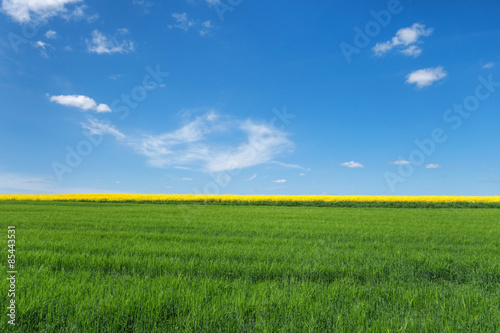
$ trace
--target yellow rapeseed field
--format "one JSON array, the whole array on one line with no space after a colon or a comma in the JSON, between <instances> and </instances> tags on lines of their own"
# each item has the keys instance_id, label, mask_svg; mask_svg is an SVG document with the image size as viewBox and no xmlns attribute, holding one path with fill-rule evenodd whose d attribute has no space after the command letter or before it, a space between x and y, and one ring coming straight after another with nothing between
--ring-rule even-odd
<instances>
[{"instance_id":1,"label":"yellow rapeseed field","mask_svg":"<svg viewBox=\"0 0 500 333\"><path fill-rule=\"evenodd\" d=\"M286 202L291 203L341 203L345 202L356 203L434 203L453 203L500 204L500 196L392 196L338 196L316 195L210 195L172 194L64 194L44 195L0 195L0 200L23 200L46 201L79 201L102 202L184 202L219 203L282 203Z\"/></svg>"}]
</instances>

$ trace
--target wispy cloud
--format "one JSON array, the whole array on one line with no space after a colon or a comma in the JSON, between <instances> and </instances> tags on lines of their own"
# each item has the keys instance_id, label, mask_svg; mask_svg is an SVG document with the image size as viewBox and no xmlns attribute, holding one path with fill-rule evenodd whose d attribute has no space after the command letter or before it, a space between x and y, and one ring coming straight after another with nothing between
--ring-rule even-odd
<instances>
[{"instance_id":1,"label":"wispy cloud","mask_svg":"<svg viewBox=\"0 0 500 333\"><path fill-rule=\"evenodd\" d=\"M350 168L364 168L364 166L360 163L352 161L348 162L346 162L339 164L342 166L344 166Z\"/></svg>"},{"instance_id":2,"label":"wispy cloud","mask_svg":"<svg viewBox=\"0 0 500 333\"><path fill-rule=\"evenodd\" d=\"M286 183L286 179L281 179L277 180L273 180L272 182L277 183Z\"/></svg>"},{"instance_id":3,"label":"wispy cloud","mask_svg":"<svg viewBox=\"0 0 500 333\"><path fill-rule=\"evenodd\" d=\"M246 181L250 181L256 178L257 176L257 175L255 172L252 176L247 179L246 180Z\"/></svg>"},{"instance_id":4,"label":"wispy cloud","mask_svg":"<svg viewBox=\"0 0 500 333\"><path fill-rule=\"evenodd\" d=\"M149 9L152 5L153 7L153 2L145 0L133 0L133 4L137 6L141 7L142 10L144 14L148 14L149 13Z\"/></svg>"},{"instance_id":5,"label":"wispy cloud","mask_svg":"<svg viewBox=\"0 0 500 333\"><path fill-rule=\"evenodd\" d=\"M277 161L272 161L271 163L275 164L288 168L292 168L299 169L303 170L310 171L311 169L300 166L301 165L291 164L284 163Z\"/></svg>"},{"instance_id":6,"label":"wispy cloud","mask_svg":"<svg viewBox=\"0 0 500 333\"><path fill-rule=\"evenodd\" d=\"M120 42L113 37L107 37L97 30L94 30L91 35L91 39L86 39L87 51L91 53L103 54L122 53L126 53L134 51L134 43L129 40L124 40Z\"/></svg>"},{"instance_id":7,"label":"wispy cloud","mask_svg":"<svg viewBox=\"0 0 500 333\"><path fill-rule=\"evenodd\" d=\"M489 62L487 63L481 67L485 69L489 69L493 67L494 67L495 63L493 62Z\"/></svg>"},{"instance_id":8,"label":"wispy cloud","mask_svg":"<svg viewBox=\"0 0 500 333\"><path fill-rule=\"evenodd\" d=\"M201 28L199 32L201 36L204 36L210 33L211 29L215 28L214 27L214 26L209 19L201 24Z\"/></svg>"},{"instance_id":9,"label":"wispy cloud","mask_svg":"<svg viewBox=\"0 0 500 333\"><path fill-rule=\"evenodd\" d=\"M440 168L442 167L438 164L429 164L424 167L427 169L433 169Z\"/></svg>"},{"instance_id":10,"label":"wispy cloud","mask_svg":"<svg viewBox=\"0 0 500 333\"><path fill-rule=\"evenodd\" d=\"M200 36L205 36L209 35L211 31L215 28L214 24L209 20L203 21L205 22L200 23L194 20L190 20L185 12L181 13L172 13L172 17L175 21L175 23L168 26L169 29L178 28L187 31L193 28L195 29L199 29Z\"/></svg>"},{"instance_id":11,"label":"wispy cloud","mask_svg":"<svg viewBox=\"0 0 500 333\"><path fill-rule=\"evenodd\" d=\"M85 123L81 124L83 128L88 130L90 134L101 135L105 135L105 134L114 136L116 139L121 140L127 137L119 131L114 125L92 118L91 118Z\"/></svg>"},{"instance_id":12,"label":"wispy cloud","mask_svg":"<svg viewBox=\"0 0 500 333\"><path fill-rule=\"evenodd\" d=\"M406 83L411 84L415 84L419 88L432 85L433 83L442 79L446 77L447 75L442 66L437 66L439 67L421 69L413 72L407 75Z\"/></svg>"},{"instance_id":13,"label":"wispy cloud","mask_svg":"<svg viewBox=\"0 0 500 333\"><path fill-rule=\"evenodd\" d=\"M412 163L410 161L402 160L395 160L397 161L390 162L387 164L400 165L407 165Z\"/></svg>"},{"instance_id":14,"label":"wispy cloud","mask_svg":"<svg viewBox=\"0 0 500 333\"><path fill-rule=\"evenodd\" d=\"M146 157L148 162L152 166L160 168L193 165L198 165L203 171L212 172L218 172L236 169L241 169L272 161L276 156L293 151L293 143L287 139L287 134L267 124L257 123L251 120L239 121L229 121L223 120L212 111L198 117L176 130L156 135L151 134L136 136L128 136L122 133L112 126L105 126L95 119L91 119L81 126L94 133L112 135L125 144L133 148L135 152ZM214 142L211 137L223 134L229 135L235 132L242 133L246 136L244 141L234 144ZM233 138L229 137L227 142L233 142Z\"/></svg>"},{"instance_id":15,"label":"wispy cloud","mask_svg":"<svg viewBox=\"0 0 500 333\"><path fill-rule=\"evenodd\" d=\"M50 99L51 102L54 102L64 106L75 107L85 111L92 110L98 112L98 113L111 112L110 107L106 104L97 104L94 99L83 95L60 95L58 96L51 96Z\"/></svg>"},{"instance_id":16,"label":"wispy cloud","mask_svg":"<svg viewBox=\"0 0 500 333\"><path fill-rule=\"evenodd\" d=\"M246 134L246 141L234 147L228 147L215 153L212 158L209 158L208 165L208 169L214 172L244 168L268 162L276 156L293 149L293 144L287 138L285 133L267 124L258 124L248 119L239 125L238 129Z\"/></svg>"},{"instance_id":17,"label":"wispy cloud","mask_svg":"<svg viewBox=\"0 0 500 333\"><path fill-rule=\"evenodd\" d=\"M187 15L184 11L183 13L173 13L172 16L176 22L174 25L169 25L169 28L178 28L187 31L195 24L194 22L188 19Z\"/></svg>"},{"instance_id":18,"label":"wispy cloud","mask_svg":"<svg viewBox=\"0 0 500 333\"><path fill-rule=\"evenodd\" d=\"M129 33L129 29L127 28L121 28L117 29L117 32L121 35L128 35Z\"/></svg>"},{"instance_id":19,"label":"wispy cloud","mask_svg":"<svg viewBox=\"0 0 500 333\"><path fill-rule=\"evenodd\" d=\"M111 74L107 75L108 78L114 80L116 80L121 78L124 76L121 74Z\"/></svg>"},{"instance_id":20,"label":"wispy cloud","mask_svg":"<svg viewBox=\"0 0 500 333\"><path fill-rule=\"evenodd\" d=\"M23 23L33 20L44 20L68 12L68 5L77 3L83 0L2 0L2 11L13 18L16 22Z\"/></svg>"},{"instance_id":21,"label":"wispy cloud","mask_svg":"<svg viewBox=\"0 0 500 333\"><path fill-rule=\"evenodd\" d=\"M42 57L46 58L50 58L49 57L47 53L47 47L51 47L53 46L49 44L41 41L35 41L37 42L32 42L32 46L37 49L38 49Z\"/></svg>"},{"instance_id":22,"label":"wispy cloud","mask_svg":"<svg viewBox=\"0 0 500 333\"><path fill-rule=\"evenodd\" d=\"M385 54L393 49L397 49L401 53L405 55L410 56L416 57L420 55L423 50L418 46L420 37L426 37L432 34L434 28L425 28L425 25L416 23L409 27L403 28L397 31L395 36L391 40L381 43L377 43L373 48L375 55L380 56Z\"/></svg>"}]
</instances>

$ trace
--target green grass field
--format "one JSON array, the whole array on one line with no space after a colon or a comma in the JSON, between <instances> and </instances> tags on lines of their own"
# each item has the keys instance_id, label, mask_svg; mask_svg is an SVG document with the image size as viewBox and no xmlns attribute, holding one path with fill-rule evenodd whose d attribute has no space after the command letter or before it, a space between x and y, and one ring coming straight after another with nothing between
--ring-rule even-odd
<instances>
[{"instance_id":1,"label":"green grass field","mask_svg":"<svg viewBox=\"0 0 500 333\"><path fill-rule=\"evenodd\" d=\"M1 278L0 304L4 314L0 323L0 331L47 332L500 332L500 209L466 209L305 207L58 202L24 202L0 201L0 221L4 252L0 266L5 277L7 273L7 225L16 225L16 267L18 272L16 290L16 328L7 327L8 280Z\"/></svg>"}]
</instances>

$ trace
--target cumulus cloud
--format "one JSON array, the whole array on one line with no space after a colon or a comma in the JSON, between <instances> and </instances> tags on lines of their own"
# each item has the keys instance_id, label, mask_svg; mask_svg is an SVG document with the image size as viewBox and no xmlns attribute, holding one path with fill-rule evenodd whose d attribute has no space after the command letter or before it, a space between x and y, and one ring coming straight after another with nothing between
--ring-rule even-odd
<instances>
[{"instance_id":1,"label":"cumulus cloud","mask_svg":"<svg viewBox=\"0 0 500 333\"><path fill-rule=\"evenodd\" d=\"M83 0L2 0L2 11L13 18L16 21L20 23L24 23L34 19L43 20L62 14L68 13L68 5L77 3Z\"/></svg>"},{"instance_id":2,"label":"cumulus cloud","mask_svg":"<svg viewBox=\"0 0 500 333\"><path fill-rule=\"evenodd\" d=\"M421 69L410 73L406 77L406 83L411 84L416 84L417 87L420 88L431 85L435 82L440 80L446 77L447 75L442 66L437 66L439 67Z\"/></svg>"},{"instance_id":3,"label":"cumulus cloud","mask_svg":"<svg viewBox=\"0 0 500 333\"><path fill-rule=\"evenodd\" d=\"M425 168L430 169L442 168L441 167L439 164L429 164L425 166Z\"/></svg>"},{"instance_id":4,"label":"cumulus cloud","mask_svg":"<svg viewBox=\"0 0 500 333\"><path fill-rule=\"evenodd\" d=\"M402 160L395 160L397 161L390 162L387 164L400 165L407 165L412 163L410 161Z\"/></svg>"},{"instance_id":5,"label":"cumulus cloud","mask_svg":"<svg viewBox=\"0 0 500 333\"><path fill-rule=\"evenodd\" d=\"M350 168L364 168L364 166L360 163L352 161L348 162L346 162L339 164L342 166L344 166Z\"/></svg>"},{"instance_id":6,"label":"cumulus cloud","mask_svg":"<svg viewBox=\"0 0 500 333\"><path fill-rule=\"evenodd\" d=\"M94 30L91 35L91 39L86 39L87 51L91 53L103 54L122 53L126 53L134 51L134 43L129 40L124 40L120 42L115 38L111 37L107 37L97 30Z\"/></svg>"},{"instance_id":7,"label":"cumulus cloud","mask_svg":"<svg viewBox=\"0 0 500 333\"><path fill-rule=\"evenodd\" d=\"M45 33L45 37L48 39L55 39L57 36L57 32L53 30L49 30Z\"/></svg>"},{"instance_id":8,"label":"cumulus cloud","mask_svg":"<svg viewBox=\"0 0 500 333\"><path fill-rule=\"evenodd\" d=\"M85 111L92 110L98 112L98 113L111 112L111 110L109 106L105 104L97 104L94 99L83 95L61 95L57 96L51 96L50 99L51 102L54 102L64 106L75 107Z\"/></svg>"},{"instance_id":9,"label":"cumulus cloud","mask_svg":"<svg viewBox=\"0 0 500 333\"><path fill-rule=\"evenodd\" d=\"M401 53L405 55L410 56L416 57L420 55L423 50L418 46L420 37L426 37L432 34L434 28L425 28L425 25L416 23L409 27L403 28L398 30L395 35L391 40L381 43L377 43L373 48L375 55L380 56L385 54L393 49L397 49Z\"/></svg>"},{"instance_id":10,"label":"cumulus cloud","mask_svg":"<svg viewBox=\"0 0 500 333\"><path fill-rule=\"evenodd\" d=\"M197 165L201 170L209 172L220 172L228 170L241 169L272 161L276 156L293 151L293 143L287 139L287 134L267 124L258 123L251 120L241 121L222 120L218 115L211 111L194 119L183 126L173 131L159 134L146 134L137 136L128 136L123 134L114 127L104 126L97 119L92 119L82 126L93 133L98 134L109 134L114 136L123 143L129 146L137 153L147 158L147 162L152 166L160 168L169 167L185 167L189 165ZM245 140L235 143L227 143L234 141L234 137L228 137L226 143L220 143L221 134L232 135L230 134L244 135ZM217 137L217 141L213 141L213 137Z\"/></svg>"}]
</instances>

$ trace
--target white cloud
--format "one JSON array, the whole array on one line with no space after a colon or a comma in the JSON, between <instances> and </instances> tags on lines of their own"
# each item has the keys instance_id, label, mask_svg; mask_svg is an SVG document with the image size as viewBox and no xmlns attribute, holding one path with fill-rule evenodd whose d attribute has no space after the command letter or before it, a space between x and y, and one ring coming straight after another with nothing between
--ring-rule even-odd
<instances>
[{"instance_id":1,"label":"white cloud","mask_svg":"<svg viewBox=\"0 0 500 333\"><path fill-rule=\"evenodd\" d=\"M121 28L117 29L118 33L122 35L125 35L129 34L129 29L127 28Z\"/></svg>"},{"instance_id":2,"label":"white cloud","mask_svg":"<svg viewBox=\"0 0 500 333\"><path fill-rule=\"evenodd\" d=\"M420 37L426 37L432 34L434 28L425 28L425 25L416 23L409 27L403 28L398 30L395 36L390 40L382 43L378 43L372 48L376 56L381 56L388 52L394 48L398 49L400 53L404 54L404 55L416 57L420 55L422 51L420 47L418 46Z\"/></svg>"},{"instance_id":3,"label":"white cloud","mask_svg":"<svg viewBox=\"0 0 500 333\"><path fill-rule=\"evenodd\" d=\"M492 67L496 64L494 62L490 62L488 63L483 66L482 67L482 68L487 69L493 68Z\"/></svg>"},{"instance_id":4,"label":"white cloud","mask_svg":"<svg viewBox=\"0 0 500 333\"><path fill-rule=\"evenodd\" d=\"M236 169L240 169L272 161L277 156L293 150L293 143L287 139L286 133L276 129L272 126L267 124L258 124L251 120L241 121L230 121L222 120L212 111L198 117L176 130L157 135L126 136L113 127L103 127L97 120L92 119L83 127L95 133L110 134L114 136L125 144L131 147L139 154L147 157L150 165L156 167L171 167L191 165L198 165L203 170L209 172L219 172ZM231 134L237 132L245 134L245 138L242 142L229 144L227 142L233 142L233 138L229 137L225 144L220 142L221 134ZM212 139L215 135L218 140L216 144Z\"/></svg>"},{"instance_id":5,"label":"white cloud","mask_svg":"<svg viewBox=\"0 0 500 333\"><path fill-rule=\"evenodd\" d=\"M125 53L127 53L134 50L134 43L129 40L124 40L119 42L114 38L109 38L105 36L98 30L94 30L92 33L91 39L86 39L87 49L88 52L100 54Z\"/></svg>"},{"instance_id":6,"label":"white cloud","mask_svg":"<svg viewBox=\"0 0 500 333\"><path fill-rule=\"evenodd\" d=\"M68 10L67 5L80 2L83 0L3 0L1 10L18 22L23 23L33 20L44 20L58 15L67 13Z\"/></svg>"},{"instance_id":7,"label":"white cloud","mask_svg":"<svg viewBox=\"0 0 500 333\"><path fill-rule=\"evenodd\" d=\"M415 45L412 45L407 48L403 50L401 50L401 53L405 54L404 55L416 57L420 55L422 51L422 49Z\"/></svg>"},{"instance_id":8,"label":"white cloud","mask_svg":"<svg viewBox=\"0 0 500 333\"><path fill-rule=\"evenodd\" d=\"M49 30L45 33L45 37L48 39L55 39L57 36L57 32L53 30Z\"/></svg>"},{"instance_id":9,"label":"white cloud","mask_svg":"<svg viewBox=\"0 0 500 333\"><path fill-rule=\"evenodd\" d=\"M306 174L304 173L300 173L299 176L306 176Z\"/></svg>"},{"instance_id":10,"label":"white cloud","mask_svg":"<svg viewBox=\"0 0 500 333\"><path fill-rule=\"evenodd\" d=\"M75 107L84 110L84 111L93 110L99 113L108 112L112 112L109 106L105 104L97 104L94 99L83 95L60 95L58 96L51 96L50 101L66 106Z\"/></svg>"},{"instance_id":11,"label":"white cloud","mask_svg":"<svg viewBox=\"0 0 500 333\"><path fill-rule=\"evenodd\" d=\"M250 181L256 178L257 176L257 175L255 172L252 176L247 179L246 180L246 181Z\"/></svg>"},{"instance_id":12,"label":"white cloud","mask_svg":"<svg viewBox=\"0 0 500 333\"><path fill-rule=\"evenodd\" d=\"M150 13L149 12L149 7L153 6L153 2L145 0L133 0L133 3L134 5L142 7L142 10L144 14Z\"/></svg>"},{"instance_id":13,"label":"white cloud","mask_svg":"<svg viewBox=\"0 0 500 333\"><path fill-rule=\"evenodd\" d=\"M45 58L49 58L47 52L46 48L48 47L52 47L50 44L42 42L43 41L35 41L37 42L32 42L32 46L40 51L41 56Z\"/></svg>"},{"instance_id":14,"label":"white cloud","mask_svg":"<svg viewBox=\"0 0 500 333\"><path fill-rule=\"evenodd\" d=\"M180 178L180 180L185 181L192 181L193 179L194 178L182 177L184 178Z\"/></svg>"},{"instance_id":15,"label":"white cloud","mask_svg":"<svg viewBox=\"0 0 500 333\"><path fill-rule=\"evenodd\" d=\"M271 182L278 183L286 183L286 180L285 179L281 179L279 180L274 180Z\"/></svg>"},{"instance_id":16,"label":"white cloud","mask_svg":"<svg viewBox=\"0 0 500 333\"><path fill-rule=\"evenodd\" d=\"M305 168L299 165L292 164L288 164L276 161L272 161L273 164L275 164L288 168L293 168L300 169L308 171L312 170L311 169Z\"/></svg>"},{"instance_id":17,"label":"white cloud","mask_svg":"<svg viewBox=\"0 0 500 333\"><path fill-rule=\"evenodd\" d=\"M441 167L439 164L429 164L425 166L425 168L430 169L442 168Z\"/></svg>"},{"instance_id":18,"label":"white cloud","mask_svg":"<svg viewBox=\"0 0 500 333\"><path fill-rule=\"evenodd\" d=\"M219 152L209 159L208 164L208 169L213 172L244 168L267 162L271 160L277 155L289 151L293 148L293 144L287 139L285 133L267 124L257 124L250 120L247 120L240 125L239 129L246 133L246 141L235 147L229 147Z\"/></svg>"},{"instance_id":19,"label":"white cloud","mask_svg":"<svg viewBox=\"0 0 500 333\"><path fill-rule=\"evenodd\" d=\"M437 66L439 67L421 69L410 73L405 77L407 78L406 83L412 84L416 84L417 87L420 88L431 85L435 82L442 79L447 76L447 73L444 71L442 66Z\"/></svg>"},{"instance_id":20,"label":"white cloud","mask_svg":"<svg viewBox=\"0 0 500 333\"><path fill-rule=\"evenodd\" d=\"M172 16L175 20L177 24L171 25L170 24L169 28L179 28L186 31L194 25L194 22L189 20L186 13L182 13L173 13Z\"/></svg>"},{"instance_id":21,"label":"white cloud","mask_svg":"<svg viewBox=\"0 0 500 333\"><path fill-rule=\"evenodd\" d=\"M82 127L90 132L90 134L100 135L104 135L106 134L114 136L116 139L121 140L126 138L124 134L122 134L118 129L117 131L116 127L111 124L92 118L90 118L87 123L81 123Z\"/></svg>"},{"instance_id":22,"label":"white cloud","mask_svg":"<svg viewBox=\"0 0 500 333\"><path fill-rule=\"evenodd\" d=\"M175 20L175 24L167 26L169 29L178 28L187 31L193 28L199 29L200 36L205 36L210 34L211 30L215 27L210 20L205 21L201 23L196 21L190 20L185 12L181 13L173 13L172 16Z\"/></svg>"},{"instance_id":23,"label":"white cloud","mask_svg":"<svg viewBox=\"0 0 500 333\"><path fill-rule=\"evenodd\" d=\"M401 165L407 165L412 163L410 161L402 160L397 160L393 162L389 162L388 164Z\"/></svg>"},{"instance_id":24,"label":"white cloud","mask_svg":"<svg viewBox=\"0 0 500 333\"><path fill-rule=\"evenodd\" d=\"M364 168L364 166L360 163L352 161L348 162L346 162L339 164L342 166L344 166L350 168Z\"/></svg>"},{"instance_id":25,"label":"white cloud","mask_svg":"<svg viewBox=\"0 0 500 333\"><path fill-rule=\"evenodd\" d=\"M199 32L201 36L203 36L207 35L210 31L210 30L214 28L214 26L211 22L210 20L209 20L202 23L202 27Z\"/></svg>"}]
</instances>

